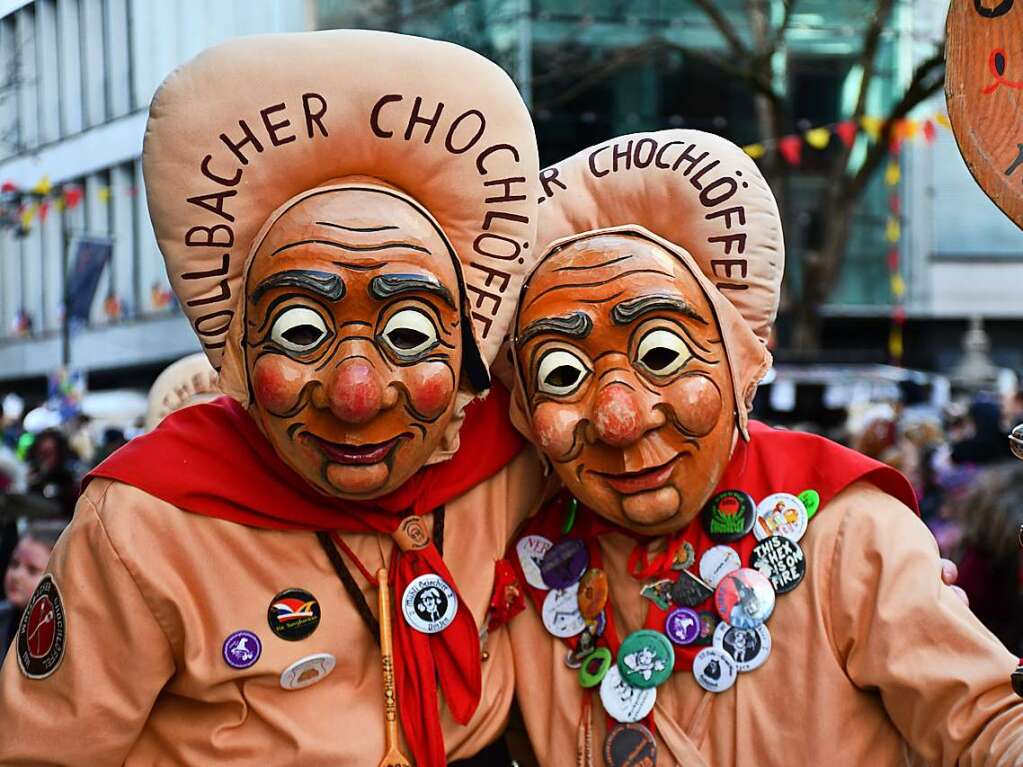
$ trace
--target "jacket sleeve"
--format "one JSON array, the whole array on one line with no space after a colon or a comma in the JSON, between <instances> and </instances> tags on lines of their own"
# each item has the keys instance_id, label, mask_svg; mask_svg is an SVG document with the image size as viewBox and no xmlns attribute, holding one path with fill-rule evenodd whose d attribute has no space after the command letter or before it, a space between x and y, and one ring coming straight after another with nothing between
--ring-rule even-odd
<instances>
[{"instance_id":1,"label":"jacket sleeve","mask_svg":"<svg viewBox=\"0 0 1023 767\"><path fill-rule=\"evenodd\" d=\"M0 672L0 764L9 767L16 765L121 765L143 727L157 696L175 669L171 647L131 573L110 540L97 505L102 506L105 495L93 500L83 495L77 506L74 520L57 543L47 568L57 586L64 618L63 652L57 664L35 669L36 673L52 668L52 673L42 678L29 678L17 658L18 638L14 640Z\"/></svg>"},{"instance_id":2,"label":"jacket sleeve","mask_svg":"<svg viewBox=\"0 0 1023 767\"><path fill-rule=\"evenodd\" d=\"M843 513L826 579L830 579L828 615L834 648L852 681L860 688L878 692L891 719L910 745L930 764L967 767L1023 765L1023 702L1011 690L1010 675L1018 662L941 581L938 549L927 527L905 505L871 487L858 485L836 498L826 513Z\"/></svg>"}]
</instances>

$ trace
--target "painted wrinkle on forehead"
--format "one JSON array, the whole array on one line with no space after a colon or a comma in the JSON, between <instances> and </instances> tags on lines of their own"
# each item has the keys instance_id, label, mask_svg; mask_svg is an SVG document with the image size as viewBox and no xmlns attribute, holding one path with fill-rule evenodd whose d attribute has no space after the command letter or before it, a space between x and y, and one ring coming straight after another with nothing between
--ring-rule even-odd
<instances>
[{"instance_id":1,"label":"painted wrinkle on forehead","mask_svg":"<svg viewBox=\"0 0 1023 767\"><path fill-rule=\"evenodd\" d=\"M249 304L259 303L249 311L250 346L258 342L269 329L269 318L265 313L273 300L255 291L269 279L284 284L292 271L314 271L326 276L337 276L350 294L353 288L366 289L360 277L396 271L430 275L457 298L457 277L449 260L442 257L447 248L425 218L403 201L386 205L386 216L379 215L381 197L375 193L345 189L308 198L284 214L271 229L255 257L248 279ZM290 418L305 405L307 387L315 382L317 366L281 354L263 355L252 366L252 384L257 400L271 415ZM437 418L453 395L456 382L448 367L422 363L433 370L410 368L397 370L414 415L426 419ZM372 336L372 317L341 320L338 335L325 357L337 355L346 335ZM440 322L442 334L448 336L457 328L457 318L453 324ZM302 299L295 303L317 309L316 298ZM320 313L330 311L326 297L320 301L327 304Z\"/></svg>"}]
</instances>

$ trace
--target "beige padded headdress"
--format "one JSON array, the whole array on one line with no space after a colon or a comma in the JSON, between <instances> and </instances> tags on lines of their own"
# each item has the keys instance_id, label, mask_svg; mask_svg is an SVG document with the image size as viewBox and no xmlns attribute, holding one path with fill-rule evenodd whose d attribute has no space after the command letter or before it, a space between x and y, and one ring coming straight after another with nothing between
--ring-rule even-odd
<instances>
[{"instance_id":1,"label":"beige padded headdress","mask_svg":"<svg viewBox=\"0 0 1023 767\"><path fill-rule=\"evenodd\" d=\"M696 277L710 301L721 326L735 390L739 425L743 433L757 383L770 367L771 357L766 346L777 311L784 265L784 247L781 222L774 196L753 161L737 146L722 137L694 130L670 130L624 136L596 145L542 171L539 240L545 255L573 241L602 231L639 234L674 252Z\"/></svg>"},{"instance_id":2,"label":"beige padded headdress","mask_svg":"<svg viewBox=\"0 0 1023 767\"><path fill-rule=\"evenodd\" d=\"M472 51L447 43L383 32L343 30L240 38L209 49L171 74L154 96L146 133L143 163L150 213L171 283L212 364L221 371L221 389L247 405L249 394L240 352L243 276L260 232L281 206L317 187L374 184L403 193L434 218L457 257L465 290L464 303L483 362L492 362L514 312L519 287L536 251L537 150L531 119L513 83L500 68Z\"/></svg>"}]
</instances>

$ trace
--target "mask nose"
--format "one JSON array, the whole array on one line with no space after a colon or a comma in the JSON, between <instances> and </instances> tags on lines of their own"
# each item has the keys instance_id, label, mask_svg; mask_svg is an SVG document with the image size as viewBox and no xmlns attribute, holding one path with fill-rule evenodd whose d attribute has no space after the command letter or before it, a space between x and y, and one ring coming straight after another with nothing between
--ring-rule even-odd
<instances>
[{"instance_id":1,"label":"mask nose","mask_svg":"<svg viewBox=\"0 0 1023 767\"><path fill-rule=\"evenodd\" d=\"M330 384L328 395L328 405L333 414L342 421L353 424L363 424L373 419L383 407L383 387L374 369L363 359L357 358L344 361L337 369Z\"/></svg>"},{"instance_id":2,"label":"mask nose","mask_svg":"<svg viewBox=\"0 0 1023 767\"><path fill-rule=\"evenodd\" d=\"M611 383L598 393L595 407L594 424L600 439L607 444L617 447L624 447L637 441L645 431L639 402L632 391L621 383Z\"/></svg>"}]
</instances>

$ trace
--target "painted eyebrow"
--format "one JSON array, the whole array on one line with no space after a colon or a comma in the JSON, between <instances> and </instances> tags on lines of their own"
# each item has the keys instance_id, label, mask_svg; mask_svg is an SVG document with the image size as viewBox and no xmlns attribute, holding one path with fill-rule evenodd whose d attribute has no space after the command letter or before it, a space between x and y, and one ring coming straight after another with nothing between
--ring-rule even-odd
<instances>
[{"instance_id":1,"label":"painted eyebrow","mask_svg":"<svg viewBox=\"0 0 1023 767\"><path fill-rule=\"evenodd\" d=\"M642 315L656 311L668 310L677 312L703 325L707 325L708 321L702 316L687 302L679 297L667 295L652 295L628 299L617 304L611 309L611 318L613 323L617 325L628 325Z\"/></svg>"},{"instance_id":2,"label":"painted eyebrow","mask_svg":"<svg viewBox=\"0 0 1023 767\"><path fill-rule=\"evenodd\" d=\"M592 320L586 313L578 311L564 315L539 319L529 324L516 339L518 343L525 343L535 336L545 333L555 333L578 339L585 339L591 331L593 326Z\"/></svg>"},{"instance_id":3,"label":"painted eyebrow","mask_svg":"<svg viewBox=\"0 0 1023 767\"><path fill-rule=\"evenodd\" d=\"M369 292L372 298L383 300L406 293L415 292L424 292L438 296L453 309L457 308L449 290L438 282L437 278L416 274L388 274L375 276L369 282Z\"/></svg>"},{"instance_id":4,"label":"painted eyebrow","mask_svg":"<svg viewBox=\"0 0 1023 767\"><path fill-rule=\"evenodd\" d=\"M284 245L273 251L272 256L276 256L289 249L311 244L328 246L352 252L373 252L391 249L398 249L411 250L430 255L431 251L423 246L407 242L385 242L377 244L363 245L357 245L324 239L313 238L292 242Z\"/></svg>"},{"instance_id":5,"label":"painted eyebrow","mask_svg":"<svg viewBox=\"0 0 1023 767\"><path fill-rule=\"evenodd\" d=\"M346 293L345 285L340 276L327 272L312 270L297 269L280 272L265 279L253 290L252 301L256 304L269 290L280 287L298 287L323 297L331 301L339 301Z\"/></svg>"}]
</instances>

